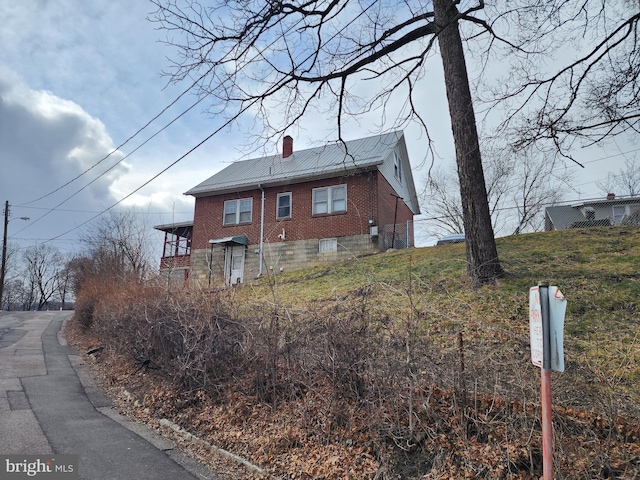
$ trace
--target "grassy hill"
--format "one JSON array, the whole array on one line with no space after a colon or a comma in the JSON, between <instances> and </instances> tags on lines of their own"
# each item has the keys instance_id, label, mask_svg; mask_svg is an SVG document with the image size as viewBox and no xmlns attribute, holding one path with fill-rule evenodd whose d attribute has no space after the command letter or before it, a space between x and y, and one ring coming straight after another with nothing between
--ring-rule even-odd
<instances>
[{"instance_id":1,"label":"grassy hill","mask_svg":"<svg viewBox=\"0 0 640 480\"><path fill-rule=\"evenodd\" d=\"M640 229L636 227L597 228L535 233L497 239L499 255L507 274L497 285L471 290L465 274L466 263L464 245L456 244L397 251L281 275L272 281L273 286L257 283L244 288L247 299L269 301L275 298L283 304L303 308L310 303L346 299L365 285L375 287L375 307L406 316L410 308L429 314L422 327L442 343L458 344L456 334L489 340L499 337L507 340L501 353L514 355L512 362L526 362L529 356L528 290L542 281L558 286L568 300L565 328L566 381L580 383L587 380L595 389L632 395L634 400L619 406L637 415L640 411L640 310ZM556 398L563 399L562 392L556 392ZM573 374L586 377L573 380Z\"/></svg>"},{"instance_id":2,"label":"grassy hill","mask_svg":"<svg viewBox=\"0 0 640 480\"><path fill-rule=\"evenodd\" d=\"M640 350L638 301L640 297L640 227L615 227L536 233L498 239L498 252L507 274L497 285L471 290L465 272L465 252L462 244L396 251L279 275L215 294L199 292L178 297L129 291L109 303L109 313L97 307L91 334L112 345L111 365L145 357L159 368L134 375L112 372L110 382L137 394L141 400L133 413L149 421L162 415L230 450L245 455L282 478L538 478L541 471L539 408L539 369L531 365L529 348L528 289L543 280L558 286L568 300L565 327L565 372L552 374L557 478L634 478L640 474Z\"/></svg>"}]
</instances>

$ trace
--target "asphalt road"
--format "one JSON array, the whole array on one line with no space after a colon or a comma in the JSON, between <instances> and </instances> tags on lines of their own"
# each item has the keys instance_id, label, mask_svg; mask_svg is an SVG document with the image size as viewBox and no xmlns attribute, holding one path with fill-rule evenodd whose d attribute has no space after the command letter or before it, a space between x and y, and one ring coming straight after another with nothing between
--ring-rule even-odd
<instances>
[{"instance_id":1,"label":"asphalt road","mask_svg":"<svg viewBox=\"0 0 640 480\"><path fill-rule=\"evenodd\" d=\"M202 479L219 480L204 467L173 449L173 445L146 427L126 420L110 408L111 402L91 380L79 357L58 334L64 320L70 316L72 312L0 312L0 454L40 455L49 454L78 454L79 478L89 480L181 480Z\"/></svg>"}]
</instances>

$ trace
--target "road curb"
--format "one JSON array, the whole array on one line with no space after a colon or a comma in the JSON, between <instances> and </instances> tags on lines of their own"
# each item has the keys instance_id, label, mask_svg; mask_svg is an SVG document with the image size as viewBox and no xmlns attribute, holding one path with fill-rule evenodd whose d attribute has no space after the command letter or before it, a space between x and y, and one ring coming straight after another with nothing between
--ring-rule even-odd
<instances>
[{"instance_id":1,"label":"road curb","mask_svg":"<svg viewBox=\"0 0 640 480\"><path fill-rule=\"evenodd\" d=\"M187 440L204 447L247 468L248 469L263 475L267 474L270 478L277 478L269 475L260 467L252 463L246 459L207 442L189 432L175 423L165 418L159 420L160 426L171 429L176 433L180 435Z\"/></svg>"},{"instance_id":2,"label":"road curb","mask_svg":"<svg viewBox=\"0 0 640 480\"><path fill-rule=\"evenodd\" d=\"M113 402L98 384L93 374L91 367L78 353L66 355L81 384L89 401L98 412L114 421L148 442L157 449L164 452L168 456L194 476L201 480L221 480L218 476L196 460L176 449L173 442L143 423L137 422L119 413L113 406ZM68 341L58 333L58 340L62 339L65 347Z\"/></svg>"}]
</instances>

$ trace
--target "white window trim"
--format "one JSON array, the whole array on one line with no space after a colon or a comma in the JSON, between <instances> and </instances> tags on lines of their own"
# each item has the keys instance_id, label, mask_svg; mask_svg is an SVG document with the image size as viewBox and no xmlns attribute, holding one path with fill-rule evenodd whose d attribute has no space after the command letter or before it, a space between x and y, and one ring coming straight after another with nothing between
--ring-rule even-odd
<instances>
[{"instance_id":1,"label":"white window trim","mask_svg":"<svg viewBox=\"0 0 640 480\"><path fill-rule=\"evenodd\" d=\"M619 205L612 205L612 217L614 225L620 225L625 218L633 213L639 209L640 209L640 204L623 204ZM621 209L619 208L624 208L624 212L621 217L616 215L616 209Z\"/></svg>"},{"instance_id":2,"label":"white window trim","mask_svg":"<svg viewBox=\"0 0 640 480\"><path fill-rule=\"evenodd\" d=\"M224 201L223 208L223 226L237 225L241 223L245 224L247 223L251 223L252 219L253 205L253 197L246 197L248 198L237 199ZM240 206L243 201L249 201L251 207L249 211L251 217L249 221L244 222L240 222ZM235 204L235 218L234 222L226 222L227 213L226 212L226 205L232 202L236 203Z\"/></svg>"},{"instance_id":3,"label":"white window trim","mask_svg":"<svg viewBox=\"0 0 640 480\"><path fill-rule=\"evenodd\" d=\"M612 213L613 223L617 225L621 222L625 215L627 215L627 209L626 205L616 205L612 206ZM622 209L623 211L622 215L616 215L616 210Z\"/></svg>"},{"instance_id":4,"label":"white window trim","mask_svg":"<svg viewBox=\"0 0 640 480\"><path fill-rule=\"evenodd\" d=\"M314 188L312 192L312 215L324 215L336 213L343 213L347 211L347 185L345 184L331 186L318 188ZM327 190L327 213L318 213L315 211L316 203L316 192L324 190ZM333 190L344 189L344 202L345 208L340 210L333 210Z\"/></svg>"},{"instance_id":5,"label":"white window trim","mask_svg":"<svg viewBox=\"0 0 640 480\"><path fill-rule=\"evenodd\" d=\"M325 238L323 239L319 239L319 245L318 249L319 253L337 252L337 238Z\"/></svg>"},{"instance_id":6,"label":"white window trim","mask_svg":"<svg viewBox=\"0 0 640 480\"><path fill-rule=\"evenodd\" d=\"M402 159L400 155L396 152L394 150L394 175L401 183L402 181Z\"/></svg>"},{"instance_id":7,"label":"white window trim","mask_svg":"<svg viewBox=\"0 0 640 480\"><path fill-rule=\"evenodd\" d=\"M279 220L284 219L288 219L292 217L292 193L290 192L283 192L285 193L281 193L277 194L276 209L276 219ZM285 216L279 216L280 203L280 198L286 196L290 197L289 198L289 215Z\"/></svg>"}]
</instances>

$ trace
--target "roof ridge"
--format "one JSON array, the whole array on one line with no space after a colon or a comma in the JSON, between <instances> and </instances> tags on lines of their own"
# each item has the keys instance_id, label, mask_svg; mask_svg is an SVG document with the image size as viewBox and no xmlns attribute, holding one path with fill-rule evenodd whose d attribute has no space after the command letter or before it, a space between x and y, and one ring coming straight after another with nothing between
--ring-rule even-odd
<instances>
[{"instance_id":1,"label":"roof ridge","mask_svg":"<svg viewBox=\"0 0 640 480\"><path fill-rule=\"evenodd\" d=\"M399 133L398 138L405 133L401 130L394 130L392 131L371 136L366 136L354 139L342 141L338 139L325 142L313 147L304 148L299 150L293 150L293 156L297 153L306 153L313 150L318 150L334 146L339 146L345 144L347 145L352 143L379 138ZM238 163L244 162L264 160L274 158L283 159L281 152L273 154L260 157L255 157L244 159L232 160L228 166Z\"/></svg>"},{"instance_id":2,"label":"roof ridge","mask_svg":"<svg viewBox=\"0 0 640 480\"><path fill-rule=\"evenodd\" d=\"M278 154L232 162L211 177L185 192L188 195L208 194L216 191L221 192L261 184L276 184L284 182L297 182L329 175L330 176L362 169L369 169L382 164L390 149L394 149L404 134L400 129L386 133L342 142L338 141L300 150L294 150L291 155L285 158Z\"/></svg>"}]
</instances>

